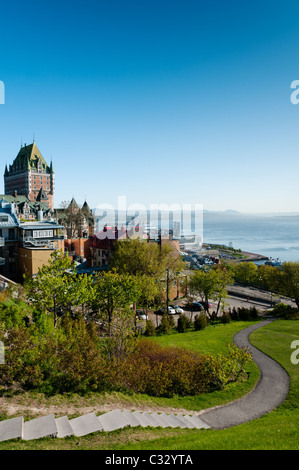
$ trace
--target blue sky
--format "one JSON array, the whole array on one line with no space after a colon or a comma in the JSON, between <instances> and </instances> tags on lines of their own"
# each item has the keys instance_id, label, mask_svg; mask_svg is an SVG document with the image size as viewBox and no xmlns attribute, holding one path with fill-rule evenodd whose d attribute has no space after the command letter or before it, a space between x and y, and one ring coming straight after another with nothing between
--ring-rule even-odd
<instances>
[{"instance_id":1,"label":"blue sky","mask_svg":"<svg viewBox=\"0 0 299 470\"><path fill-rule=\"evenodd\" d=\"M52 157L56 178L55 206L74 197L81 204L86 199L92 208L105 203L117 207L118 196L126 196L128 205L140 203L149 208L151 204L203 204L204 209L213 210L235 209L244 212L279 212L298 211L299 136L299 106L291 103L291 81L299 79L299 50L298 1L280 1L163 0L55 1L29 1L1 2L1 45L0 78L5 84L5 104L0 106L0 166L11 163L19 151L21 143L31 143L34 135L37 146L48 162Z\"/></svg>"}]
</instances>

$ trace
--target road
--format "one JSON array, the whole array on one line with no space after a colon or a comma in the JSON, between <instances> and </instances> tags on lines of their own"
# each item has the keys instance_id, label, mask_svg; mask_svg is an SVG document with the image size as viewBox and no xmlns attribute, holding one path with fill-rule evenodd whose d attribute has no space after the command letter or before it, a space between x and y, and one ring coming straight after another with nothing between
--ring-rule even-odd
<instances>
[{"instance_id":1,"label":"road","mask_svg":"<svg viewBox=\"0 0 299 470\"><path fill-rule=\"evenodd\" d=\"M225 299L225 303L228 309L231 308L248 307L246 308L254 307L258 310L260 314L269 312L274 304L281 302L292 306L296 306L294 302L289 299L283 298L256 288L237 285L235 285L229 288L229 296ZM155 315L154 311L148 311L148 319L152 320L155 326L158 326L161 320L161 316ZM171 301L170 304L182 306L186 301L184 298L177 301ZM197 312L191 312L185 311L185 315L191 320L193 320ZM217 310L217 302L210 301L211 306L210 313ZM176 324L180 315L177 314L173 316ZM142 326L144 322L140 322L140 326ZM201 301L199 297L197 301ZM217 315L221 316L221 312Z\"/></svg>"}]
</instances>

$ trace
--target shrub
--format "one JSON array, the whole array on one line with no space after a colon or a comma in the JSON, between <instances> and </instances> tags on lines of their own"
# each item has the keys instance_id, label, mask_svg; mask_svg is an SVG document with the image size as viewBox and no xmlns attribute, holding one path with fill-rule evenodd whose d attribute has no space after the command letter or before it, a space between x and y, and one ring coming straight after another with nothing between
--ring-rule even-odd
<instances>
[{"instance_id":1,"label":"shrub","mask_svg":"<svg viewBox=\"0 0 299 470\"><path fill-rule=\"evenodd\" d=\"M207 317L205 312L201 312L200 314L195 316L194 323L194 328L196 331L201 330L205 328L206 328L207 324Z\"/></svg>"},{"instance_id":2,"label":"shrub","mask_svg":"<svg viewBox=\"0 0 299 470\"><path fill-rule=\"evenodd\" d=\"M229 313L231 320L235 321L239 320L239 316L238 311L234 306L233 309L229 309Z\"/></svg>"},{"instance_id":3,"label":"shrub","mask_svg":"<svg viewBox=\"0 0 299 470\"><path fill-rule=\"evenodd\" d=\"M185 314L183 314L178 318L177 327L178 332L183 333L185 333L187 330L189 326L190 322L188 318L187 318Z\"/></svg>"},{"instance_id":4,"label":"shrub","mask_svg":"<svg viewBox=\"0 0 299 470\"><path fill-rule=\"evenodd\" d=\"M221 318L221 323L230 323L231 319L231 318L228 312L223 312Z\"/></svg>"},{"instance_id":5,"label":"shrub","mask_svg":"<svg viewBox=\"0 0 299 470\"><path fill-rule=\"evenodd\" d=\"M244 371L245 364L250 357L248 353L232 345L228 355L220 355L216 357L209 355L202 355L183 348L163 347L149 340L141 340L133 354L121 365L123 385L136 393L145 393L152 396L171 397L175 395L194 395L222 389L228 383L237 380Z\"/></svg>"},{"instance_id":6,"label":"shrub","mask_svg":"<svg viewBox=\"0 0 299 470\"><path fill-rule=\"evenodd\" d=\"M282 317L286 319L298 319L299 317L299 312L298 308L288 305L282 303L276 304L273 309L273 314Z\"/></svg>"},{"instance_id":7,"label":"shrub","mask_svg":"<svg viewBox=\"0 0 299 470\"><path fill-rule=\"evenodd\" d=\"M174 320L172 316L166 313L165 312L162 316L161 322L158 328L157 327L157 332L161 334L166 334L170 332L170 330L174 328L175 326Z\"/></svg>"},{"instance_id":8,"label":"shrub","mask_svg":"<svg viewBox=\"0 0 299 470\"><path fill-rule=\"evenodd\" d=\"M151 336L155 336L156 333L154 324L152 320L147 320L146 322L146 326L144 332L144 336L148 336L147 337Z\"/></svg>"}]
</instances>

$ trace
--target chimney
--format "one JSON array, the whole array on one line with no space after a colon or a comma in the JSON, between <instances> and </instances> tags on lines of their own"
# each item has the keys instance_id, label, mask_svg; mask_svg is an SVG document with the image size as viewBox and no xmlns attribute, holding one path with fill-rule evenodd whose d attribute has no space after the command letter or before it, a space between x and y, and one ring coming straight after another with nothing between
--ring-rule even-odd
<instances>
[{"instance_id":1,"label":"chimney","mask_svg":"<svg viewBox=\"0 0 299 470\"><path fill-rule=\"evenodd\" d=\"M41 221L39 222L43 221L43 211L41 210L39 211L38 212L38 221Z\"/></svg>"}]
</instances>

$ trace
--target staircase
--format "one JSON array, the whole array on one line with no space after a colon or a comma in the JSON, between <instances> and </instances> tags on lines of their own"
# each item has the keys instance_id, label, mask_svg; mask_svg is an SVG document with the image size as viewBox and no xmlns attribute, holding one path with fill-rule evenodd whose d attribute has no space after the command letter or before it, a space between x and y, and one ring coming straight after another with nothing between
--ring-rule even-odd
<instances>
[{"instance_id":1,"label":"staircase","mask_svg":"<svg viewBox=\"0 0 299 470\"><path fill-rule=\"evenodd\" d=\"M180 414L169 414L161 413L121 411L117 409L97 416L94 412L69 420L67 416L56 418L53 414L28 421L24 421L23 417L14 418L6 420L0 421L0 442L6 441L12 439L22 439L26 441L45 437L62 438L70 436L81 437L96 432L109 432L127 427L149 427L203 429L207 429L210 427L198 417Z\"/></svg>"}]
</instances>

